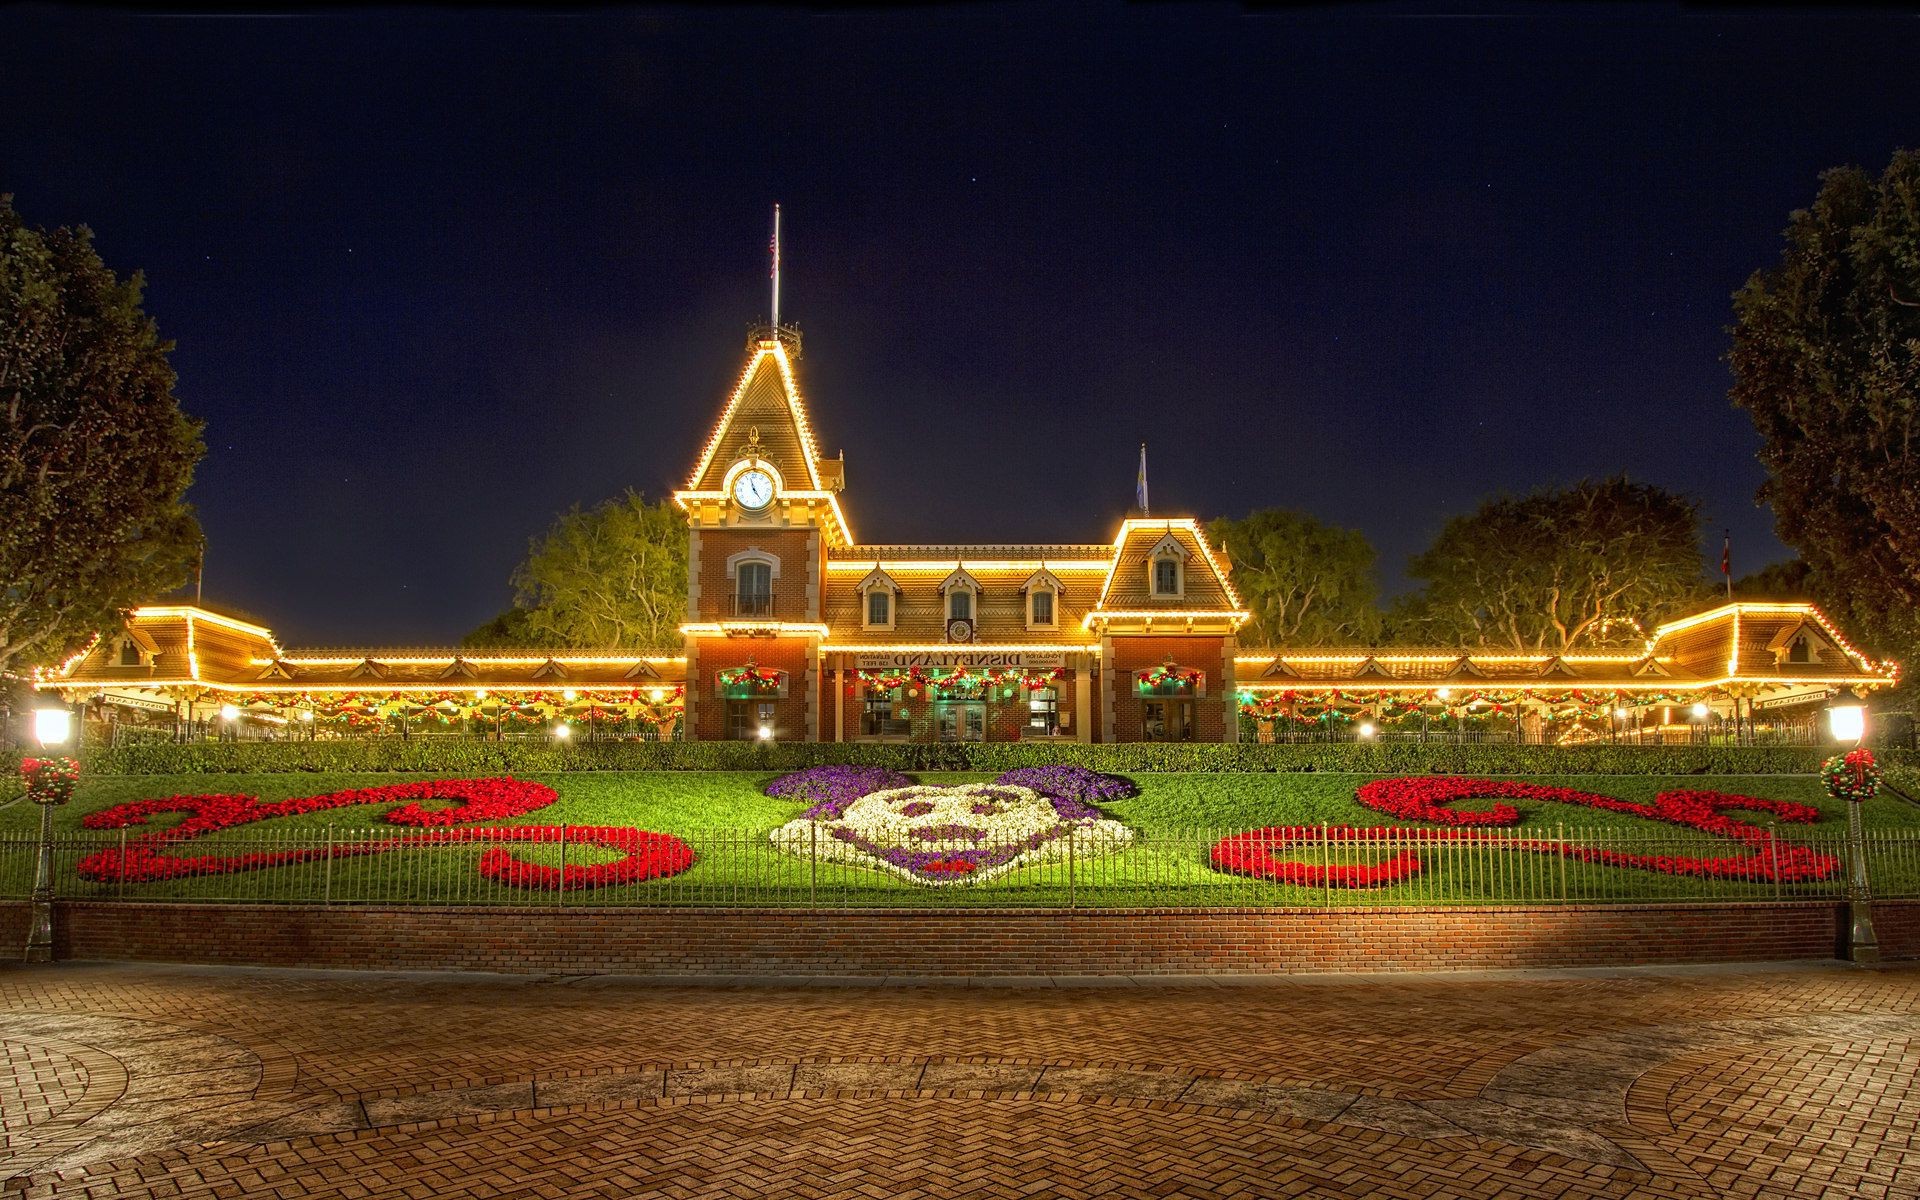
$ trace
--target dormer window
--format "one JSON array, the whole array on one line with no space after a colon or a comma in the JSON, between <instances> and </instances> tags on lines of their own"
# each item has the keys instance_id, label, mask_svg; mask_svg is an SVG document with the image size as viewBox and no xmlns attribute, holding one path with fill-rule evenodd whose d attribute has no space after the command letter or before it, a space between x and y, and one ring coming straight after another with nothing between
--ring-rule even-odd
<instances>
[{"instance_id":1,"label":"dormer window","mask_svg":"<svg viewBox=\"0 0 1920 1200\"><path fill-rule=\"evenodd\" d=\"M121 640L119 651L119 665L123 667L137 667L142 665L142 656L139 646L130 638Z\"/></svg>"},{"instance_id":2,"label":"dormer window","mask_svg":"<svg viewBox=\"0 0 1920 1200\"><path fill-rule=\"evenodd\" d=\"M1175 560L1163 558L1154 562L1153 591L1156 596L1177 596L1181 594L1180 564Z\"/></svg>"},{"instance_id":3,"label":"dormer window","mask_svg":"<svg viewBox=\"0 0 1920 1200\"><path fill-rule=\"evenodd\" d=\"M1148 582L1150 595L1156 599L1179 598L1184 597L1184 567L1190 552L1170 530L1153 546L1148 555Z\"/></svg>"},{"instance_id":4,"label":"dormer window","mask_svg":"<svg viewBox=\"0 0 1920 1200\"><path fill-rule=\"evenodd\" d=\"M890 630L894 628L897 597L900 590L897 584L876 562L874 568L856 587L861 599L862 628L870 630Z\"/></svg>"},{"instance_id":5,"label":"dormer window","mask_svg":"<svg viewBox=\"0 0 1920 1200\"><path fill-rule=\"evenodd\" d=\"M1054 629L1058 627L1058 612L1059 596L1063 589L1059 579L1043 567L1027 579L1022 589L1026 596L1027 622L1028 629Z\"/></svg>"},{"instance_id":6,"label":"dormer window","mask_svg":"<svg viewBox=\"0 0 1920 1200\"><path fill-rule=\"evenodd\" d=\"M969 630L975 623L980 584L963 566L957 564L956 569L944 579L939 589L944 597L946 618L950 627L954 622L967 621ZM970 633L960 640L972 640Z\"/></svg>"},{"instance_id":7,"label":"dormer window","mask_svg":"<svg viewBox=\"0 0 1920 1200\"><path fill-rule=\"evenodd\" d=\"M1775 664L1782 666L1802 666L1820 664L1831 654L1837 654L1836 648L1812 622L1803 620L1780 631L1768 644L1768 649L1773 653Z\"/></svg>"}]
</instances>

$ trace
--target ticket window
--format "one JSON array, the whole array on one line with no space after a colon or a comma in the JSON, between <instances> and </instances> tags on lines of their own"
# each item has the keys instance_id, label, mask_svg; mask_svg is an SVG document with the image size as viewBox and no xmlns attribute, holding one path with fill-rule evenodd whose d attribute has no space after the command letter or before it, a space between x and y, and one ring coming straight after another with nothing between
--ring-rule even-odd
<instances>
[{"instance_id":1,"label":"ticket window","mask_svg":"<svg viewBox=\"0 0 1920 1200\"><path fill-rule=\"evenodd\" d=\"M1052 737L1059 733L1059 690L1055 688L1041 688L1028 693L1028 716L1025 727L1025 737Z\"/></svg>"}]
</instances>

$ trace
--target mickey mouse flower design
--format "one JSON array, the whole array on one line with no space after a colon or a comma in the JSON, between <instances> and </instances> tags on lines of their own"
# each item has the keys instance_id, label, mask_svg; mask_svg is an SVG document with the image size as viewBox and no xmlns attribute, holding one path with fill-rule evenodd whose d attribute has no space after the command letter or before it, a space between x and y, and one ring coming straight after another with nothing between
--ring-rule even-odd
<instances>
[{"instance_id":1,"label":"mickey mouse flower design","mask_svg":"<svg viewBox=\"0 0 1920 1200\"><path fill-rule=\"evenodd\" d=\"M821 804L805 816L772 831L773 845L803 857L816 852L821 859L880 869L920 884L935 886L993 879L1033 863L1064 860L1070 851L1081 859L1113 853L1129 845L1133 832L1085 803L1068 798L1050 798L1026 787L1002 784L969 784L950 787L913 786L877 791L844 804Z\"/></svg>"}]
</instances>

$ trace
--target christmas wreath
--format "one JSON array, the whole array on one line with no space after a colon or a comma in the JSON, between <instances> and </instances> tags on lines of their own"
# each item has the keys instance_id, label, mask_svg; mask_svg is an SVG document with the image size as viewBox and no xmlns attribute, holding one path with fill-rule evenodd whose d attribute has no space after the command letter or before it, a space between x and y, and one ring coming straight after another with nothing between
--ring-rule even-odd
<instances>
[{"instance_id":1,"label":"christmas wreath","mask_svg":"<svg viewBox=\"0 0 1920 1200\"><path fill-rule=\"evenodd\" d=\"M1863 801L1873 798L1879 790L1881 775L1871 750L1861 747L1846 753L1828 758L1822 765L1821 772L1828 794L1834 798L1852 801Z\"/></svg>"}]
</instances>

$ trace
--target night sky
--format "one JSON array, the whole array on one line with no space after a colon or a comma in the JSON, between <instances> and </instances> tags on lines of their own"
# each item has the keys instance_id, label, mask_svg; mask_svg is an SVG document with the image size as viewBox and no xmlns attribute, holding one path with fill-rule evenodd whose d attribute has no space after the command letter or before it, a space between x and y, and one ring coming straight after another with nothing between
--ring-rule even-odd
<instances>
[{"instance_id":1,"label":"night sky","mask_svg":"<svg viewBox=\"0 0 1920 1200\"><path fill-rule=\"evenodd\" d=\"M1761 479L1749 420L1726 402L1729 293L1779 253L1781 228L1832 164L1884 166L1894 147L1920 142L1920 21L1893 12L1839 17L1603 7L1463 18L1355 8L1252 16L1230 8L1003 7L862 13L779 10L182 17L28 8L0 10L0 186L33 224L89 223L110 266L149 274L148 308L178 346L179 398L207 427L208 452L192 494L210 538L206 596L266 620L287 644L446 644L506 605L510 570L557 511L635 487L659 497L682 482L740 368L747 324L765 314L770 205L785 208L784 315L806 331L801 380L826 451L847 453L849 517L862 541L1105 541L1131 501L1138 442L1148 440L1154 511L1212 516L1290 505L1369 533L1389 592L1442 521L1488 494L1623 470L1701 499L1713 544L1731 526L1738 574L1787 555L1752 496Z\"/></svg>"}]
</instances>

